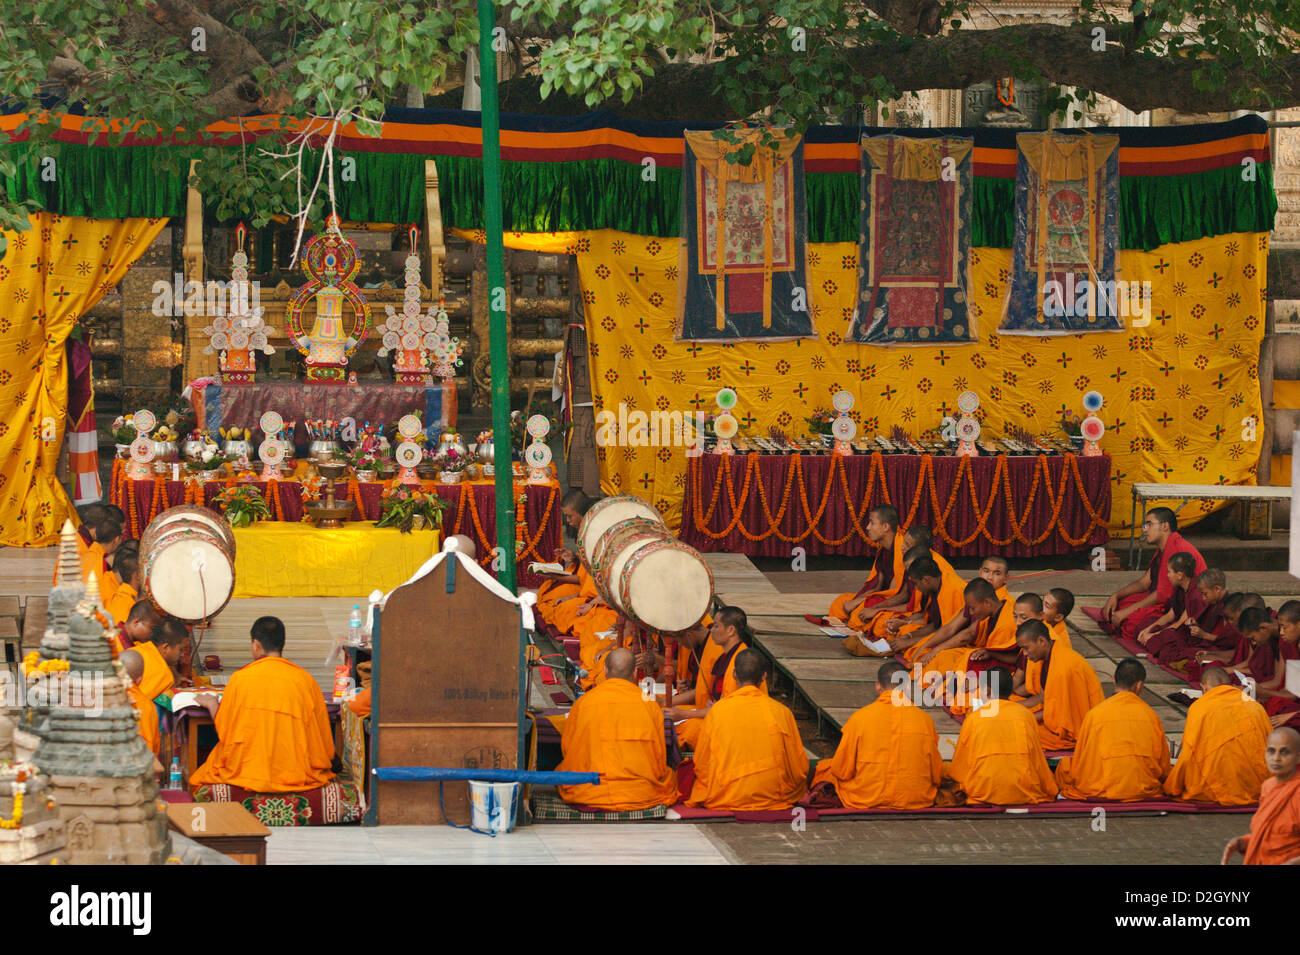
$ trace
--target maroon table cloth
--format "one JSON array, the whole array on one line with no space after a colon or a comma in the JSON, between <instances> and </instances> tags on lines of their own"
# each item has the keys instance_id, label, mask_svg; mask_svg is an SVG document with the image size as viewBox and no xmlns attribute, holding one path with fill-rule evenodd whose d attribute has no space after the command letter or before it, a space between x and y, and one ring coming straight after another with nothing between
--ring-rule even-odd
<instances>
[{"instance_id":1,"label":"maroon table cloth","mask_svg":"<svg viewBox=\"0 0 1300 955\"><path fill-rule=\"evenodd\" d=\"M496 545L495 487L491 481L446 485L426 482L425 488L438 494L449 505L443 513L442 535L464 534L476 543L478 562L491 571L491 551ZM527 564L533 561L550 562L562 540L558 484L547 485L525 485L525 549L517 563L517 580L520 587L538 587L546 578L527 572ZM125 495L131 493L135 495L138 526L128 527L128 533L137 538L155 514L168 507L186 503L187 481L164 481L165 502L162 507L155 507L155 480L122 480L117 484L114 502L128 513L128 524L132 512ZM303 516L300 482L285 480L277 483L277 518L289 521L300 521ZM355 506L350 519L354 521L376 521L379 517L383 483L359 483L357 487L363 506L361 513ZM204 504L220 512L211 502L226 486L224 481L203 484ZM349 482L341 479L336 485L336 500L343 501L347 498ZM266 497L267 482L251 482Z\"/></svg>"},{"instance_id":2,"label":"maroon table cloth","mask_svg":"<svg viewBox=\"0 0 1300 955\"><path fill-rule=\"evenodd\" d=\"M789 558L796 545L810 555L867 556L875 551L864 535L871 506L889 502L899 509L904 527L923 522L933 530L937 550L950 556L979 556L995 552L1012 558L1065 554L1106 544L1111 503L1110 456L938 457L927 455L874 455L735 455L729 459L711 453L689 460L680 537L696 549Z\"/></svg>"}]
</instances>

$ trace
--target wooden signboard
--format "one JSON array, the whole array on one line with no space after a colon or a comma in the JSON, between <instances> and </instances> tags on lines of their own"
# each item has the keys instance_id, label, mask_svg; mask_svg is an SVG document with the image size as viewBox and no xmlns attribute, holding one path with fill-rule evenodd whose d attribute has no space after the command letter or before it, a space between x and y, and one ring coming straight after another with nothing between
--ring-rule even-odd
<instances>
[{"instance_id":1,"label":"wooden signboard","mask_svg":"<svg viewBox=\"0 0 1300 955\"><path fill-rule=\"evenodd\" d=\"M519 606L477 581L458 555L444 552L441 562L424 576L391 592L373 628L371 767L519 769L523 707L521 671L522 635ZM470 816L467 782L445 782L443 802L448 820L439 809L439 783L378 781L371 777L367 825L468 824Z\"/></svg>"}]
</instances>

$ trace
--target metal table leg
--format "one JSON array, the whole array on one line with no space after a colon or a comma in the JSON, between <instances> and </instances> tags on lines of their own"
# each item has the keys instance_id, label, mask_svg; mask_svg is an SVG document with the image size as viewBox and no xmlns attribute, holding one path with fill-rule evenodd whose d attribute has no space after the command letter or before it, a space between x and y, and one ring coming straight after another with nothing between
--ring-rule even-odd
<instances>
[{"instance_id":1,"label":"metal table leg","mask_svg":"<svg viewBox=\"0 0 1300 955\"><path fill-rule=\"evenodd\" d=\"M1131 570L1136 569L1134 558L1134 554L1138 532L1137 518L1138 494L1135 487L1131 487L1132 504L1130 538L1130 548L1129 553Z\"/></svg>"}]
</instances>

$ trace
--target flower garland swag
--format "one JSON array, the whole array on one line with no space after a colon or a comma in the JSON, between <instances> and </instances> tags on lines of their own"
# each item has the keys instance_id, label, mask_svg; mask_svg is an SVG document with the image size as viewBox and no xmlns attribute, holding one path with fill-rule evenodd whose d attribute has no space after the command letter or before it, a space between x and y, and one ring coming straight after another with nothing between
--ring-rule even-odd
<instances>
[{"instance_id":1,"label":"flower garland swag","mask_svg":"<svg viewBox=\"0 0 1300 955\"><path fill-rule=\"evenodd\" d=\"M1018 542L1026 546L1039 546L1055 531L1070 547L1082 548L1096 527L1108 528L1110 521L1097 512L1084 487L1076 455L1066 455L1055 490L1046 455L1037 457L1023 511L1017 518L1011 486L1010 469L1005 455L997 456L987 501L981 506L970 457L961 458L945 503L940 503L932 455L923 455L914 495L900 524L903 531L913 523L924 494L929 496L934 525L931 529L935 537L953 547L965 547L981 536L996 548ZM748 540L756 542L773 535L784 542L794 544L813 536L825 546L840 547L856 534L863 542L870 543L862 523L872 506L877 477L883 503L892 503L881 453L871 454L867 485L858 507L854 506L843 456L834 456L815 514L809 499L802 455L793 455L775 516L759 473L758 454L746 455L742 486L737 496L733 479L732 456L724 457L717 471L710 501L705 507L699 458L690 464L693 498L692 518L697 531L717 541L737 530ZM838 477L852 528L840 539L825 538L818 526L824 515ZM1072 536L1060 522L1060 515L1071 480L1090 522L1080 538ZM964 486L977 527L967 536L959 539L948 533L947 525ZM1051 517L1042 533L1031 539L1025 533L1041 483L1051 506ZM794 499L793 491L795 484L807 528L795 535L784 534L779 527ZM743 511L755 483L766 529L756 533L744 525ZM999 540L987 528L1000 495L1007 514L1012 536ZM724 487L733 516L727 526L716 532L708 527L718 507Z\"/></svg>"}]
</instances>

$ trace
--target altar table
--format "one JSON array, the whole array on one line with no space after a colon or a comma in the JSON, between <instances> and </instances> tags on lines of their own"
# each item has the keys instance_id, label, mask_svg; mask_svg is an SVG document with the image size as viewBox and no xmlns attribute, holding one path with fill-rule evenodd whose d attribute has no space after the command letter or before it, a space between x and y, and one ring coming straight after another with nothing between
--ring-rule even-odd
<instances>
[{"instance_id":1,"label":"altar table","mask_svg":"<svg viewBox=\"0 0 1300 955\"><path fill-rule=\"evenodd\" d=\"M703 455L689 460L680 537L696 549L790 558L796 545L810 555L866 556L874 551L865 534L871 507L889 502L899 510L903 528L921 522L933 530L936 550L949 556L979 556L994 552L1011 558L1065 554L1106 544L1111 503L1110 456L1006 456L871 455Z\"/></svg>"},{"instance_id":2,"label":"altar table","mask_svg":"<svg viewBox=\"0 0 1300 955\"><path fill-rule=\"evenodd\" d=\"M362 598L377 589L388 592L404 583L431 557L440 551L441 532L430 529L403 534L397 528L378 528L368 523L351 523L335 529L320 529L308 524L261 521L247 527L235 528L235 588L232 597L337 597Z\"/></svg>"},{"instance_id":3,"label":"altar table","mask_svg":"<svg viewBox=\"0 0 1300 955\"><path fill-rule=\"evenodd\" d=\"M226 481L169 480L160 476L135 482L125 478L121 459L114 459L109 499L127 514L127 536L138 538L151 519L166 508L186 503L199 503L216 508L212 501L226 486ZM559 485L553 482L547 485L515 484L517 494L522 489L525 501L522 516L516 501L516 540L525 544L517 560L517 579L520 587L538 587L546 578L526 572L529 561L550 562L561 543ZM476 543L478 562L493 574L491 553L496 544L495 486L491 479L448 485L426 481L422 486L445 500L448 505L443 514L442 535L464 534ZM349 523L378 520L384 483L338 480L335 499L356 501ZM276 481L271 522L302 522L302 485L295 480ZM256 481L255 486L268 498L268 482Z\"/></svg>"}]
</instances>

